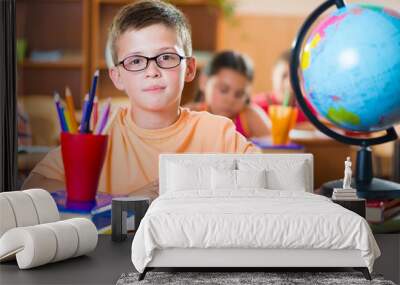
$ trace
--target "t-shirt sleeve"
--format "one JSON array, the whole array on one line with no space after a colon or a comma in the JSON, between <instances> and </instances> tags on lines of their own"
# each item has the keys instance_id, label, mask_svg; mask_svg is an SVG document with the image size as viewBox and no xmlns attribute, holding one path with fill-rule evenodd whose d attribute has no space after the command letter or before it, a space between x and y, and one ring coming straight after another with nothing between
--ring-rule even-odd
<instances>
[{"instance_id":1,"label":"t-shirt sleeve","mask_svg":"<svg viewBox=\"0 0 400 285\"><path fill-rule=\"evenodd\" d=\"M225 152L236 153L261 153L261 150L255 146L243 136L243 135L236 131L236 128L234 124L230 120L228 121L227 121L224 127Z\"/></svg>"},{"instance_id":2,"label":"t-shirt sleeve","mask_svg":"<svg viewBox=\"0 0 400 285\"><path fill-rule=\"evenodd\" d=\"M46 178L59 180L60 181L64 181L65 179L64 170L61 152L61 148L60 146L50 151L37 165L36 165L32 171L32 173L36 173L46 177Z\"/></svg>"}]
</instances>

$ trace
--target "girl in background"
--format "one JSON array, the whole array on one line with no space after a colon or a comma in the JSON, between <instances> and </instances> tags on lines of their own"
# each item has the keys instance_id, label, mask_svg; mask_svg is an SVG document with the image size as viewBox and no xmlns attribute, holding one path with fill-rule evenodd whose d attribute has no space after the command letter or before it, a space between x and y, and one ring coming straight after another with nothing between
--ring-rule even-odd
<instances>
[{"instance_id":1,"label":"girl in background","mask_svg":"<svg viewBox=\"0 0 400 285\"><path fill-rule=\"evenodd\" d=\"M235 123L237 131L248 138L255 137L262 137L270 134L270 120L263 110L258 106L250 102L251 87L254 74L252 63L248 57L237 52L231 51L223 51L215 55L205 68L200 80L199 87L199 91L194 102L187 105L190 109L198 111L207 111L213 114L224 116L229 118Z\"/></svg>"},{"instance_id":2,"label":"girl in background","mask_svg":"<svg viewBox=\"0 0 400 285\"><path fill-rule=\"evenodd\" d=\"M290 61L291 53L289 49L280 55L277 59L273 68L272 75L272 82L273 90L270 92L264 92L256 95L252 98L252 102L261 107L268 115L268 109L270 105L278 105L287 104L288 106L297 107L299 111L296 122L296 128L305 129L314 129L301 109L297 104L293 90L290 83ZM306 100L308 105L314 114L316 113L310 103Z\"/></svg>"}]
</instances>

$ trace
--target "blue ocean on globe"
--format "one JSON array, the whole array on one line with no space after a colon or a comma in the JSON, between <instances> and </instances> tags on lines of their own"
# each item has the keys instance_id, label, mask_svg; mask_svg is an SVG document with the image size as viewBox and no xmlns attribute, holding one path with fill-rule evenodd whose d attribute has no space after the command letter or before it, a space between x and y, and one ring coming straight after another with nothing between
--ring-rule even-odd
<instances>
[{"instance_id":1,"label":"blue ocean on globe","mask_svg":"<svg viewBox=\"0 0 400 285\"><path fill-rule=\"evenodd\" d=\"M400 13L391 9L365 4L352 4L336 10L317 24L311 32L301 53L301 74L305 93L318 113L330 121L335 125L346 130L364 132L371 132L385 129L400 122Z\"/></svg>"}]
</instances>

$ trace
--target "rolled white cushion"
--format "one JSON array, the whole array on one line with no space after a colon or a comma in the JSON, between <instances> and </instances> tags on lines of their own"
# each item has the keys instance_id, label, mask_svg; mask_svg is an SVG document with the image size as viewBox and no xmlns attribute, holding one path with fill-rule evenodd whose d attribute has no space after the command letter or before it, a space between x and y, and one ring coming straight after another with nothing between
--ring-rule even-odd
<instances>
[{"instance_id":1,"label":"rolled white cushion","mask_svg":"<svg viewBox=\"0 0 400 285\"><path fill-rule=\"evenodd\" d=\"M15 218L12 207L11 206L9 200L4 197L0 195L0 237L6 232L10 229L17 227Z\"/></svg>"},{"instance_id":2,"label":"rolled white cushion","mask_svg":"<svg viewBox=\"0 0 400 285\"><path fill-rule=\"evenodd\" d=\"M41 189L30 189L28 190L24 190L23 192L29 195L33 202L37 213L40 224L48 223L58 221L60 218L58 210L56 204L54 200L48 191Z\"/></svg>"},{"instance_id":3,"label":"rolled white cushion","mask_svg":"<svg viewBox=\"0 0 400 285\"><path fill-rule=\"evenodd\" d=\"M74 257L85 254L95 249L98 239L98 233L96 228L94 224L89 220L85 218L76 218L63 221L70 224L76 229L78 236L78 247L74 255Z\"/></svg>"},{"instance_id":4,"label":"rolled white cushion","mask_svg":"<svg viewBox=\"0 0 400 285\"><path fill-rule=\"evenodd\" d=\"M96 227L90 220L82 218L75 218L73 219L26 227L19 227L8 230L0 239L0 261L4 261L16 257L18 265L20 269L26 269L46 264L47 263L54 262L88 253L96 247L98 239Z\"/></svg>"},{"instance_id":5,"label":"rolled white cushion","mask_svg":"<svg viewBox=\"0 0 400 285\"><path fill-rule=\"evenodd\" d=\"M32 200L29 195L21 191L14 191L12 192L6 192L0 193L0 195L6 198L9 202L15 216L16 224L17 227L21 227L35 225L39 223L38 215L36 209Z\"/></svg>"},{"instance_id":6,"label":"rolled white cushion","mask_svg":"<svg viewBox=\"0 0 400 285\"><path fill-rule=\"evenodd\" d=\"M6 232L0 239L0 262L4 259L8 259L14 255L16 255L17 262L20 269L26 269L42 265L51 262L56 253L57 244L56 237L52 230L42 225L35 225L37 226L22 227L14 228Z\"/></svg>"},{"instance_id":7,"label":"rolled white cushion","mask_svg":"<svg viewBox=\"0 0 400 285\"><path fill-rule=\"evenodd\" d=\"M51 262L55 262L73 257L77 251L78 245L78 234L75 228L71 224L64 221L58 221L58 222L43 224L43 226L48 228L53 231L56 237L57 246L55 255Z\"/></svg>"}]
</instances>

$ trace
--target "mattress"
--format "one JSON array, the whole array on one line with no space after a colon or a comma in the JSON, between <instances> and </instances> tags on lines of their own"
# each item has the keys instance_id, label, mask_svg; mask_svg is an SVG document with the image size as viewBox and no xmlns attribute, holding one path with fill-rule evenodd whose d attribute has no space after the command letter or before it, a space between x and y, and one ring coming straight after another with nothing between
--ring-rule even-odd
<instances>
[{"instance_id":1,"label":"mattress","mask_svg":"<svg viewBox=\"0 0 400 285\"><path fill-rule=\"evenodd\" d=\"M308 249L359 250L366 265L371 273L374 261L379 256L380 252L369 226L365 219L354 213L334 203L328 198L308 192L258 189L243 189L239 191L231 191L227 190L209 193L196 191L169 192L154 200L136 232L132 245L132 261L136 269L141 273L153 258L155 250L176 248L183 249L219 249L223 248L268 249Z\"/></svg>"}]
</instances>

